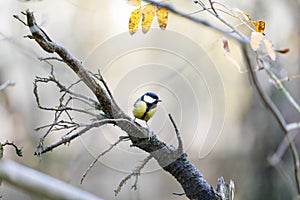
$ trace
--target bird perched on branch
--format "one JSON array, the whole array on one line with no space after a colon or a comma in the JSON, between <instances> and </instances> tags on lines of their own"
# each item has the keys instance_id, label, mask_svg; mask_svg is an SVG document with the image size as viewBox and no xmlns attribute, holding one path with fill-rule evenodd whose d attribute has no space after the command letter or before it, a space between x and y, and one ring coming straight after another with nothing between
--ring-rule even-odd
<instances>
[{"instance_id":1,"label":"bird perched on branch","mask_svg":"<svg viewBox=\"0 0 300 200\"><path fill-rule=\"evenodd\" d=\"M149 132L148 137L149 141L153 135L153 132L151 131L150 130L148 123L147 123L150 118L155 114L157 105L161 101L157 95L158 94L156 94L152 92L146 92L146 93L142 95L139 99L137 99L133 106L134 106L133 110L134 120L137 118L145 121L148 128L148 132Z\"/></svg>"}]
</instances>

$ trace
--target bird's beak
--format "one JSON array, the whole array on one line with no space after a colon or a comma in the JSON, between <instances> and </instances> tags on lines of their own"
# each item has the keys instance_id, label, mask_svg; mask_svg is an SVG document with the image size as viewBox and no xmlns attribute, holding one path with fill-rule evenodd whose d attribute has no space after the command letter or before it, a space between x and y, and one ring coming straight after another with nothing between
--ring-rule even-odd
<instances>
[{"instance_id":1,"label":"bird's beak","mask_svg":"<svg viewBox=\"0 0 300 200\"><path fill-rule=\"evenodd\" d=\"M157 102L162 102L162 100L158 99Z\"/></svg>"}]
</instances>

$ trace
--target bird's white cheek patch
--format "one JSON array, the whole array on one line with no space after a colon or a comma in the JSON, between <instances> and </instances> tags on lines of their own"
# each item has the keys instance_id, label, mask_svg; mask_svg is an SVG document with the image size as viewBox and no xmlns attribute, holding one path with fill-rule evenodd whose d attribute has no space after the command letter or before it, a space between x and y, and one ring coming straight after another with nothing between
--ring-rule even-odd
<instances>
[{"instance_id":1,"label":"bird's white cheek patch","mask_svg":"<svg viewBox=\"0 0 300 200\"><path fill-rule=\"evenodd\" d=\"M155 102L157 100L153 98L150 96L146 95L144 96L144 100L146 103L150 103L150 104Z\"/></svg>"}]
</instances>

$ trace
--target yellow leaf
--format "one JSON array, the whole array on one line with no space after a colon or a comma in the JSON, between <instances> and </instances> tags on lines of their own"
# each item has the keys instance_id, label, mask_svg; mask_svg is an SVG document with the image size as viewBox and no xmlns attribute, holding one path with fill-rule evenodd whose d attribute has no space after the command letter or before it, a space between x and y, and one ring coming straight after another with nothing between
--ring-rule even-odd
<instances>
[{"instance_id":1,"label":"yellow leaf","mask_svg":"<svg viewBox=\"0 0 300 200\"><path fill-rule=\"evenodd\" d=\"M265 33L264 32L265 26L265 22L261 20L262 21L255 21L251 23L255 26L256 32L258 32L264 35Z\"/></svg>"},{"instance_id":2,"label":"yellow leaf","mask_svg":"<svg viewBox=\"0 0 300 200\"><path fill-rule=\"evenodd\" d=\"M158 7L157 6L156 14L158 19L158 23L161 29L165 29L168 23L168 10L166 8Z\"/></svg>"},{"instance_id":3,"label":"yellow leaf","mask_svg":"<svg viewBox=\"0 0 300 200\"><path fill-rule=\"evenodd\" d=\"M142 15L143 16L142 21L142 29L143 33L144 33L148 32L151 26L155 15L156 7L154 5L150 4L148 4L148 6L147 4L143 10Z\"/></svg>"},{"instance_id":4,"label":"yellow leaf","mask_svg":"<svg viewBox=\"0 0 300 200\"><path fill-rule=\"evenodd\" d=\"M139 22L140 22L142 15L142 9L140 8L138 9L136 9L131 13L129 21L129 30L130 34L134 34L137 31Z\"/></svg>"},{"instance_id":5,"label":"yellow leaf","mask_svg":"<svg viewBox=\"0 0 300 200\"><path fill-rule=\"evenodd\" d=\"M245 15L246 20L251 20L251 17L248 13L244 12L243 13L244 17Z\"/></svg>"},{"instance_id":6,"label":"yellow leaf","mask_svg":"<svg viewBox=\"0 0 300 200\"><path fill-rule=\"evenodd\" d=\"M227 39L224 39L222 40L223 44L223 49L227 52L229 53L230 52L229 43Z\"/></svg>"},{"instance_id":7,"label":"yellow leaf","mask_svg":"<svg viewBox=\"0 0 300 200\"><path fill-rule=\"evenodd\" d=\"M253 32L251 33L250 44L251 48L255 51L256 51L260 48L263 38L264 40L264 35L258 32Z\"/></svg>"},{"instance_id":8,"label":"yellow leaf","mask_svg":"<svg viewBox=\"0 0 300 200\"><path fill-rule=\"evenodd\" d=\"M267 52L271 59L274 61L276 60L276 54L274 50L273 45L274 44L270 43L272 42L266 39L263 40L263 41Z\"/></svg>"},{"instance_id":9,"label":"yellow leaf","mask_svg":"<svg viewBox=\"0 0 300 200\"><path fill-rule=\"evenodd\" d=\"M127 3L132 6L141 6L141 0L126 0Z\"/></svg>"}]
</instances>

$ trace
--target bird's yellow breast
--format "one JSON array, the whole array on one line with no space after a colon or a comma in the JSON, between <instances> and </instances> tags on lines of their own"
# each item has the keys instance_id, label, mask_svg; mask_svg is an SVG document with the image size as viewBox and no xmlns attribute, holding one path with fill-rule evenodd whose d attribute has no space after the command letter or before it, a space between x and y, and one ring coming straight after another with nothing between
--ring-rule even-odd
<instances>
[{"instance_id":1,"label":"bird's yellow breast","mask_svg":"<svg viewBox=\"0 0 300 200\"><path fill-rule=\"evenodd\" d=\"M145 121L147 121L155 114L156 110L157 109L152 109L147 112L145 117L144 118Z\"/></svg>"},{"instance_id":2,"label":"bird's yellow breast","mask_svg":"<svg viewBox=\"0 0 300 200\"><path fill-rule=\"evenodd\" d=\"M132 110L134 117L135 117L139 119L141 119L147 121L154 115L156 111L155 109L150 109L145 115L145 113L147 110L147 104L145 102L141 101L140 101L136 103L135 103L133 111Z\"/></svg>"}]
</instances>

